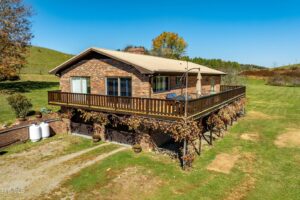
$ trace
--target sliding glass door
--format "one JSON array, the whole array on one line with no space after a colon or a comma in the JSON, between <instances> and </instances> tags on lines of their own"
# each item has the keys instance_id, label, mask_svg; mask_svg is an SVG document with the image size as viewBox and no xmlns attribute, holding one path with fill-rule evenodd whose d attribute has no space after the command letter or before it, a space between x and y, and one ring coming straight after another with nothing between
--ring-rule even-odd
<instances>
[{"instance_id":1,"label":"sliding glass door","mask_svg":"<svg viewBox=\"0 0 300 200\"><path fill-rule=\"evenodd\" d=\"M72 93L83 94L89 94L90 92L90 78L88 77L71 77L71 91ZM85 103L87 98L86 95L71 95L69 100L72 102L80 104Z\"/></svg>"},{"instance_id":2,"label":"sliding glass door","mask_svg":"<svg viewBox=\"0 0 300 200\"><path fill-rule=\"evenodd\" d=\"M81 93L86 94L90 93L90 78L86 77L71 77L71 92L74 93Z\"/></svg>"}]
</instances>

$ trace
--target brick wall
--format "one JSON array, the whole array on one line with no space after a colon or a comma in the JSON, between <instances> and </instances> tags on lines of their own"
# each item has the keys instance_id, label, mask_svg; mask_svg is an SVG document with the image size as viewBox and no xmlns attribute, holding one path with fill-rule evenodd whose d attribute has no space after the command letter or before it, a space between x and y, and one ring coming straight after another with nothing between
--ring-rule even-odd
<instances>
[{"instance_id":1,"label":"brick wall","mask_svg":"<svg viewBox=\"0 0 300 200\"><path fill-rule=\"evenodd\" d=\"M106 90L105 89L105 77L131 77L132 81L132 96L139 97L149 97L149 86L150 88L149 78L139 73L135 68L128 65L112 59L92 59L90 60L82 61L66 70L62 74L60 80L60 87L63 92L71 92L71 87L70 78L73 76L81 76L90 77L91 93L96 94L100 94L105 95Z\"/></svg>"},{"instance_id":2,"label":"brick wall","mask_svg":"<svg viewBox=\"0 0 300 200\"><path fill-rule=\"evenodd\" d=\"M50 120L48 123L49 123L50 131L51 135L61 134L65 134L69 133L70 129L69 127L70 123L68 119L66 119L51 121L51 119L47 119L43 118L45 119L39 119L21 122L21 123L12 127L1 130L0 131L0 148L9 144L12 144L18 142L23 142L29 139L29 126L33 123L40 123L41 121L45 121Z\"/></svg>"},{"instance_id":3,"label":"brick wall","mask_svg":"<svg viewBox=\"0 0 300 200\"><path fill-rule=\"evenodd\" d=\"M206 75L202 75L202 81L201 79L202 89L202 94L210 94L211 86L211 82L210 84L211 79L214 79L215 83L215 91L218 92L220 91L221 76L216 76L210 75L212 76ZM170 76L170 88L171 90L164 92L154 93L152 89L151 92L151 97L154 98L166 98L166 95L170 93L176 93L177 95L181 95L181 93L185 94L185 85L183 90L182 91L182 86L176 86L176 76ZM188 93L194 98L196 98L196 90L197 76L193 75L189 75L188 80Z\"/></svg>"},{"instance_id":4,"label":"brick wall","mask_svg":"<svg viewBox=\"0 0 300 200\"><path fill-rule=\"evenodd\" d=\"M106 77L131 77L132 81L132 96L137 97L165 98L168 93L175 93L180 96L181 92L181 88L176 85L176 76L174 75L170 76L170 86L171 90L166 92L158 93L154 93L150 85L149 77L140 73L133 67L124 63L112 59L106 58L99 59L94 58L90 59L84 60L76 64L62 72L60 80L60 86L62 92L71 92L71 77L79 76L86 77L90 77L91 94L100 94L105 95L106 93L105 83ZM220 86L221 76L214 76L202 75L202 94L209 94L211 86L210 85L210 79L214 79L216 92L220 91ZM188 93L194 97L196 96L196 89L197 75L189 75L189 86Z\"/></svg>"}]
</instances>

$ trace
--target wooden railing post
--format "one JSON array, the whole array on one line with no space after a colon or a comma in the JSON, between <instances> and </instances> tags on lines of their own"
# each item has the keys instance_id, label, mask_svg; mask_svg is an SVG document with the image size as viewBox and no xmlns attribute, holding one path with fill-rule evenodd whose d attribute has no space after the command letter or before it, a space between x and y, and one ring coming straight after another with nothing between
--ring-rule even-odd
<instances>
[{"instance_id":1,"label":"wooden railing post","mask_svg":"<svg viewBox=\"0 0 300 200\"><path fill-rule=\"evenodd\" d=\"M117 98L118 97L114 96L114 109L117 110Z\"/></svg>"},{"instance_id":2,"label":"wooden railing post","mask_svg":"<svg viewBox=\"0 0 300 200\"><path fill-rule=\"evenodd\" d=\"M90 97L91 97L88 93L87 95L86 93L88 102L88 106L89 108L91 104Z\"/></svg>"},{"instance_id":3,"label":"wooden railing post","mask_svg":"<svg viewBox=\"0 0 300 200\"><path fill-rule=\"evenodd\" d=\"M69 93L66 93L67 97L67 102L66 102L68 106L69 102Z\"/></svg>"},{"instance_id":4,"label":"wooden railing post","mask_svg":"<svg viewBox=\"0 0 300 200\"><path fill-rule=\"evenodd\" d=\"M146 114L150 113L149 112L149 99L147 97L146 102Z\"/></svg>"}]
</instances>

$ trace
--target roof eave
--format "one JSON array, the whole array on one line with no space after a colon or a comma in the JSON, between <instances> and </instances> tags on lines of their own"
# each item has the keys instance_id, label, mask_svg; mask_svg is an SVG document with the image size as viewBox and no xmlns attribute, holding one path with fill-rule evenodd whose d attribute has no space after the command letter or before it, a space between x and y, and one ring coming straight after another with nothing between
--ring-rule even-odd
<instances>
[{"instance_id":1,"label":"roof eave","mask_svg":"<svg viewBox=\"0 0 300 200\"><path fill-rule=\"evenodd\" d=\"M53 69L49 71L49 74L53 74L58 75L60 74L58 72L64 69L66 66L74 61L75 61L88 54L88 53L95 52L111 58L127 64L132 66L136 68L140 73L145 74L152 74L155 72L146 69L142 67L129 62L111 55L99 50L95 48L90 48L86 50L73 57L70 59L59 65Z\"/></svg>"}]
</instances>

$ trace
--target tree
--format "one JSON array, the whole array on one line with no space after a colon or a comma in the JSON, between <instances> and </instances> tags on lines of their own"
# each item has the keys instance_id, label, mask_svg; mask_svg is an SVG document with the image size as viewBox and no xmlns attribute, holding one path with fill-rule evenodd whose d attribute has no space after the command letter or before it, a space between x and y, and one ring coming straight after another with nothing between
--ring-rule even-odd
<instances>
[{"instance_id":1,"label":"tree","mask_svg":"<svg viewBox=\"0 0 300 200\"><path fill-rule=\"evenodd\" d=\"M0 80L13 74L14 74L24 66L26 62L26 57L30 41L33 36L30 29L31 27L31 23L29 20L32 14L31 9L23 4L22 0L0 0Z\"/></svg>"},{"instance_id":2,"label":"tree","mask_svg":"<svg viewBox=\"0 0 300 200\"><path fill-rule=\"evenodd\" d=\"M177 34L178 33L168 32L164 32L152 40L152 52L154 55L171 58L175 58L177 59L181 57L185 52L185 50L187 46L187 44L184 39Z\"/></svg>"}]
</instances>

